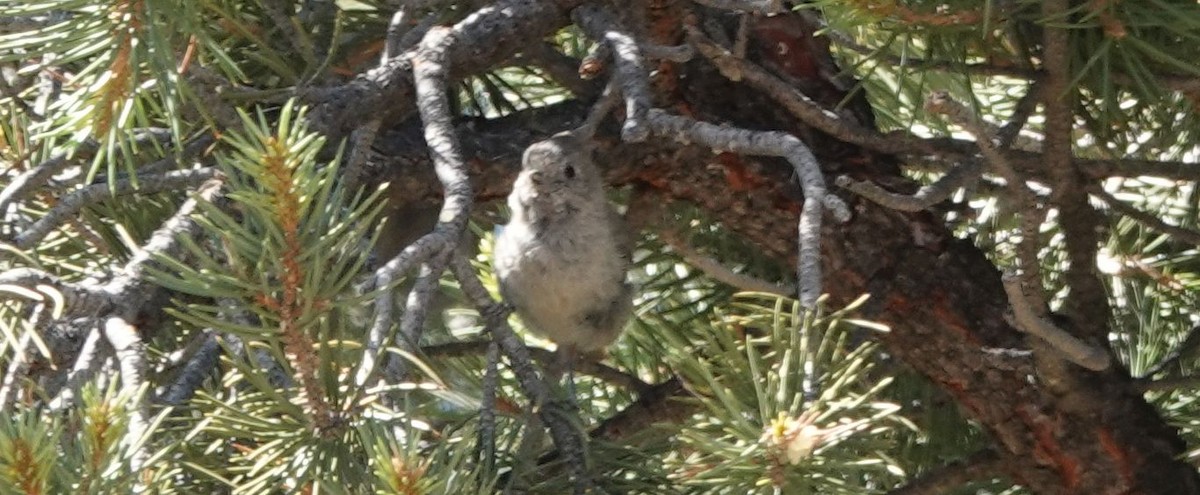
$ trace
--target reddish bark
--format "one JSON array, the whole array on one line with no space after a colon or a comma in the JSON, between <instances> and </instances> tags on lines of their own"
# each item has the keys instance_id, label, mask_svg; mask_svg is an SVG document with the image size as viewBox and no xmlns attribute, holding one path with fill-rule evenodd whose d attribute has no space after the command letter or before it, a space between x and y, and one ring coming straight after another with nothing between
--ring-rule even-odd
<instances>
[{"instance_id":1,"label":"reddish bark","mask_svg":"<svg viewBox=\"0 0 1200 495\"><path fill-rule=\"evenodd\" d=\"M837 306L868 292L874 297L864 309L865 316L886 323L893 329L882 338L889 352L948 391L969 415L992 434L1009 476L1039 493L1116 494L1165 494L1200 493L1200 480L1193 468L1177 459L1185 447L1177 434L1135 390L1126 370L1119 367L1097 374L1051 359L1008 357L987 349L1029 349L1024 337L1005 322L1006 300L997 270L978 248L953 236L934 214L897 212L842 194L854 206L855 218L846 225L827 224L822 242L828 290ZM656 156L635 166L647 186L660 188L660 194L699 205L721 222L779 260L794 262L797 214L800 193L785 164L763 161L741 161L721 156L708 160L723 166L711 167L682 151L674 156ZM759 129L786 129L807 140L828 171L850 172L886 184L903 183L892 157L878 156L806 128L751 89L726 81L702 63L691 63L681 91L699 118ZM770 28L771 42L811 48L821 45L778 39L788 32ZM832 106L838 95L823 94L819 100ZM822 52L800 60L822 60L830 56Z\"/></svg>"}]
</instances>

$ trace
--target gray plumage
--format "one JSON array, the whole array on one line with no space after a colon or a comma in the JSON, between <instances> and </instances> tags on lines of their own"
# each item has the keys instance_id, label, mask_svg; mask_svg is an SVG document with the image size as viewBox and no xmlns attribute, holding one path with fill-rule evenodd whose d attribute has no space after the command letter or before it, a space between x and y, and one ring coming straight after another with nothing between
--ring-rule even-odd
<instances>
[{"instance_id":1,"label":"gray plumage","mask_svg":"<svg viewBox=\"0 0 1200 495\"><path fill-rule=\"evenodd\" d=\"M572 133L561 133L551 138L531 145L524 153L521 171L508 198L512 218L497 237L494 252L494 264L503 297L511 304L529 329L566 349L587 353L599 351L616 340L632 312L632 287L625 281L630 262L631 243L623 221L606 199L599 171L590 160L590 149Z\"/></svg>"}]
</instances>

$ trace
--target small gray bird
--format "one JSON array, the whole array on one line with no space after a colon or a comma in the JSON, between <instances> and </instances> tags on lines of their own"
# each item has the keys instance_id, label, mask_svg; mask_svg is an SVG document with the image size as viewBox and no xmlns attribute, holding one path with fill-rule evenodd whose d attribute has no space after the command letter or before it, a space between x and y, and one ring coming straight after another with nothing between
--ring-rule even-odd
<instances>
[{"instance_id":1,"label":"small gray bird","mask_svg":"<svg viewBox=\"0 0 1200 495\"><path fill-rule=\"evenodd\" d=\"M512 218L497 236L494 251L494 264L502 294L530 330L555 342L568 369L575 353L597 353L617 339L632 311L633 288L625 280L631 257L631 242L623 219L606 199L599 171L591 161L590 148L584 138L568 131L532 145L524 152L521 171L508 198Z\"/></svg>"}]
</instances>

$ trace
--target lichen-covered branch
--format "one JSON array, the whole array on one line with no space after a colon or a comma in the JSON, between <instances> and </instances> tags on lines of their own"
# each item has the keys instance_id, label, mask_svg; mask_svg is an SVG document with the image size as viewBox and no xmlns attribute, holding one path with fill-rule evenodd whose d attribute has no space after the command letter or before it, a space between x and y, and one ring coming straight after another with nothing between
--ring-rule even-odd
<instances>
[{"instance_id":1,"label":"lichen-covered branch","mask_svg":"<svg viewBox=\"0 0 1200 495\"><path fill-rule=\"evenodd\" d=\"M217 176L218 171L212 167L188 170L179 170L139 177L136 183L129 179L119 180L112 189L106 184L93 184L73 192L59 200L51 210L27 229L15 236L11 241L21 249L29 249L56 228L62 225L86 206L115 197L128 194L149 194L173 190L178 190L198 185Z\"/></svg>"},{"instance_id":2,"label":"lichen-covered branch","mask_svg":"<svg viewBox=\"0 0 1200 495\"><path fill-rule=\"evenodd\" d=\"M161 404L168 405L180 405L191 399L204 380L210 376L217 365L221 351L221 346L214 331L208 329L203 335L201 344L198 346L179 372L175 379L155 401Z\"/></svg>"},{"instance_id":3,"label":"lichen-covered branch","mask_svg":"<svg viewBox=\"0 0 1200 495\"><path fill-rule=\"evenodd\" d=\"M821 293L821 265L819 243L823 209L829 209L839 221L847 221L850 216L849 210L839 198L827 193L820 167L811 151L796 137L784 132L762 132L715 125L673 115L656 108L650 108L648 76L642 61L641 46L619 24L613 14L601 7L588 5L575 10L576 20L593 39L608 41L613 45L613 56L616 67L613 76L626 101L626 120L622 130L622 139L628 142L640 142L651 136L671 139L684 144L699 143L714 149L754 155L783 157L793 164L805 195L805 202L798 227L799 247L798 265L799 299L806 307L813 307Z\"/></svg>"},{"instance_id":4,"label":"lichen-covered branch","mask_svg":"<svg viewBox=\"0 0 1200 495\"><path fill-rule=\"evenodd\" d=\"M810 308L814 307L822 291L821 281L820 234L823 210L828 209L839 222L849 221L850 212L841 200L826 191L823 177L816 159L806 145L793 135L783 132L755 131L711 124L669 114L659 109L654 109L647 113L647 123L653 135L676 140L684 144L697 143L716 149L752 155L783 157L792 164L801 183L805 198L798 227L799 247L797 274L799 282L799 298L802 304Z\"/></svg>"},{"instance_id":5,"label":"lichen-covered branch","mask_svg":"<svg viewBox=\"0 0 1200 495\"><path fill-rule=\"evenodd\" d=\"M145 348L137 328L121 317L114 316L106 319L104 326L104 336L113 347L119 364L123 393L128 395L131 408L128 430L126 434L130 445L143 445L131 452L131 467L134 472L140 471L149 455L144 450L145 442L138 442L147 432L150 424L150 415L147 401L143 399L146 389L145 375L146 367Z\"/></svg>"},{"instance_id":6,"label":"lichen-covered branch","mask_svg":"<svg viewBox=\"0 0 1200 495\"><path fill-rule=\"evenodd\" d=\"M433 230L405 248L376 271L372 279L371 288L381 289L376 297L374 321L368 335L366 356L357 373L357 380L360 384L368 381L376 364L375 359L390 329L393 307L391 285L418 264L425 263L440 256L447 256L454 250L465 231L473 198L473 193L452 120L448 96L449 78L448 53L457 41L455 29L438 27L427 32L413 58L413 73L418 104L424 126L424 137L430 151L436 175L444 190L444 198L438 221ZM410 326L420 321L414 319L409 322Z\"/></svg>"},{"instance_id":7,"label":"lichen-covered branch","mask_svg":"<svg viewBox=\"0 0 1200 495\"><path fill-rule=\"evenodd\" d=\"M502 0L478 9L452 28L461 42L449 48L446 58L450 66L450 78L458 78L485 70L503 61L567 24L567 13L584 0ZM395 57L386 64L362 74L349 83L335 88L307 90L303 98L315 106L309 117L315 128L334 139L344 136L358 126L363 115L375 115L390 121L403 119L414 110L414 82L410 75L411 63L403 57Z\"/></svg>"},{"instance_id":8,"label":"lichen-covered branch","mask_svg":"<svg viewBox=\"0 0 1200 495\"><path fill-rule=\"evenodd\" d=\"M642 122L651 101L651 94L647 78L646 65L639 47L632 34L618 23L615 15L603 7L595 4L587 4L576 9L573 13L576 22L591 38L610 44L615 67L614 76L620 87L625 101L625 121L622 127L622 139L628 142L640 142L649 137L649 131Z\"/></svg>"}]
</instances>

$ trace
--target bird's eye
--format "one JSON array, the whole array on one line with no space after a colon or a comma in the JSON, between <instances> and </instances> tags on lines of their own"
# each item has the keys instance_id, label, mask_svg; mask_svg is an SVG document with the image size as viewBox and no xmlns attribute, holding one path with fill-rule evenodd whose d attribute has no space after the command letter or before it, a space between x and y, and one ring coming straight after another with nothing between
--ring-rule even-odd
<instances>
[{"instance_id":1,"label":"bird's eye","mask_svg":"<svg viewBox=\"0 0 1200 495\"><path fill-rule=\"evenodd\" d=\"M565 175L568 179L572 179L576 176L576 171L574 167L569 165L564 169L564 173Z\"/></svg>"}]
</instances>

